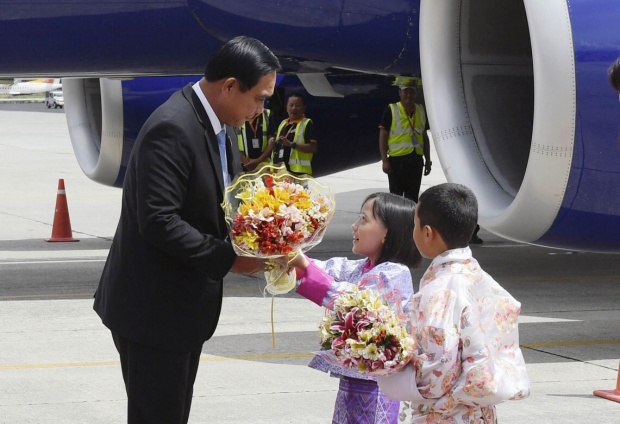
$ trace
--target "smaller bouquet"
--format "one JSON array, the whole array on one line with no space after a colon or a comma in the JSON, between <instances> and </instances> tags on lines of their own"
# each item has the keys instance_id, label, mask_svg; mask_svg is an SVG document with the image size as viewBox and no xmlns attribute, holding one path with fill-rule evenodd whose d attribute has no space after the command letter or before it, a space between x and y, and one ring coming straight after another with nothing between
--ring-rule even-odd
<instances>
[{"instance_id":1,"label":"smaller bouquet","mask_svg":"<svg viewBox=\"0 0 620 424\"><path fill-rule=\"evenodd\" d=\"M333 310L328 311L320 326L322 351L316 353L329 362L369 376L385 376L399 370L410 361L416 342L408 333L405 319L390 308L378 293L372 289L360 289L355 285L350 292L345 292L334 301Z\"/></svg>"},{"instance_id":2,"label":"smaller bouquet","mask_svg":"<svg viewBox=\"0 0 620 424\"><path fill-rule=\"evenodd\" d=\"M263 168L259 171L240 175L231 186L226 189L226 195L223 207L230 228L232 244L237 254L271 259L270 263L271 269L264 273L267 281L266 290L272 294L283 294L294 288L296 279L295 270L279 266L272 259L297 254L313 247L321 241L326 228L335 211L335 202L327 187L322 186L310 177L297 177L284 172L284 167L274 174L269 172L269 168Z\"/></svg>"}]
</instances>

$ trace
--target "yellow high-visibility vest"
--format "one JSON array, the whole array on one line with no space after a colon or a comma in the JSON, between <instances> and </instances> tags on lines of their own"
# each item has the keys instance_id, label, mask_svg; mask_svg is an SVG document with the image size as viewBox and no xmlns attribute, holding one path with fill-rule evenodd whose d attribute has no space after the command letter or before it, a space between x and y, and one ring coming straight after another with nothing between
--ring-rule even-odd
<instances>
[{"instance_id":1,"label":"yellow high-visibility vest","mask_svg":"<svg viewBox=\"0 0 620 424\"><path fill-rule=\"evenodd\" d=\"M300 152L298 149L291 149L289 160L289 167L291 171L298 173L312 175L312 169L311 164L313 153ZM294 142L298 145L307 144L304 135L307 124L312 121L308 118L303 118L300 122L296 123ZM278 139L283 129L289 121L285 119L280 124L277 132L276 139Z\"/></svg>"},{"instance_id":2,"label":"yellow high-visibility vest","mask_svg":"<svg viewBox=\"0 0 620 424\"><path fill-rule=\"evenodd\" d=\"M267 147L268 143L268 125L270 113L270 109L264 109L261 117L262 121L262 145L261 152L264 152ZM244 153L249 156L248 142L246 134L246 129L247 121L242 125L241 129L237 135L238 147L239 151ZM267 157L264 162L271 162L270 157Z\"/></svg>"},{"instance_id":3,"label":"yellow high-visibility vest","mask_svg":"<svg viewBox=\"0 0 620 424\"><path fill-rule=\"evenodd\" d=\"M423 135L426 125L426 116L423 108L420 104L415 104L415 113L414 122L415 128L411 127L410 120L401 102L389 105L392 113L392 121L389 133L388 142L388 155L393 157L406 155L415 151L419 155L423 155Z\"/></svg>"}]
</instances>

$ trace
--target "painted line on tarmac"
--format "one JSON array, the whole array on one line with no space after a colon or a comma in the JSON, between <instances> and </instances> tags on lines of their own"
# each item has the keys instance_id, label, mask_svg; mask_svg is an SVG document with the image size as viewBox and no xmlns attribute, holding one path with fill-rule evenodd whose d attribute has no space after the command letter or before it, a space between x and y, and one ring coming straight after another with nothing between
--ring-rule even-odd
<instances>
[{"instance_id":1,"label":"painted line on tarmac","mask_svg":"<svg viewBox=\"0 0 620 424\"><path fill-rule=\"evenodd\" d=\"M82 367L109 366L116 366L120 365L120 361L101 361L99 362L80 362L64 363L32 364L0 365L0 371L4 371L34 369L48 369L59 368ZM312 353L283 353L279 354L270 354L244 355L227 357L217 356L201 356L200 362L216 362L238 360L259 360L280 359L303 358L314 357ZM609 340L576 341L564 342L552 342L524 344L520 347L527 348L553 347L556 346L578 346L608 344L620 344L620 340Z\"/></svg>"},{"instance_id":2,"label":"painted line on tarmac","mask_svg":"<svg viewBox=\"0 0 620 424\"><path fill-rule=\"evenodd\" d=\"M620 340L609 339L611 340L604 340L582 341L558 342L546 342L538 343L522 344L521 347L528 348L554 347L563 346L584 346L589 345L612 344L620 344Z\"/></svg>"},{"instance_id":3,"label":"painted line on tarmac","mask_svg":"<svg viewBox=\"0 0 620 424\"><path fill-rule=\"evenodd\" d=\"M620 275L605 275L595 276L590 275L586 276L559 277L529 278L508 278L501 280L504 282L528 282L535 283L544 282L567 281L591 280L608 279L619 279Z\"/></svg>"},{"instance_id":4,"label":"painted line on tarmac","mask_svg":"<svg viewBox=\"0 0 620 424\"><path fill-rule=\"evenodd\" d=\"M94 292L90 292L88 293L76 293L54 294L20 295L14 295L0 296L0 301L9 300L23 300L21 299L32 300L36 299L51 300L57 298L63 299L76 297L75 298L83 299L85 297L93 297Z\"/></svg>"},{"instance_id":5,"label":"painted line on tarmac","mask_svg":"<svg viewBox=\"0 0 620 424\"><path fill-rule=\"evenodd\" d=\"M60 368L83 367L108 366L116 366L120 365L120 361L100 361L98 362L81 362L38 364L27 364L5 365L0 365L0 371L35 369L47 369ZM315 355L311 353L300 353L296 354L292 353L280 353L282 354L250 355L244 355L227 357L217 356L201 356L200 362L215 362L237 360L258 360L279 359L302 358L312 357Z\"/></svg>"},{"instance_id":6,"label":"painted line on tarmac","mask_svg":"<svg viewBox=\"0 0 620 424\"><path fill-rule=\"evenodd\" d=\"M59 260L52 259L48 260L28 261L3 262L0 262L0 266L5 265L22 265L43 264L55 264L74 263L97 262L105 262L107 259L87 259L65 260Z\"/></svg>"},{"instance_id":7,"label":"painted line on tarmac","mask_svg":"<svg viewBox=\"0 0 620 424\"><path fill-rule=\"evenodd\" d=\"M84 250L31 250L9 251L4 251L0 252L0 260L8 260L17 261L26 260L59 261L68 260L68 258L96 259L105 260L109 254L109 249L88 249Z\"/></svg>"},{"instance_id":8,"label":"painted line on tarmac","mask_svg":"<svg viewBox=\"0 0 620 424\"><path fill-rule=\"evenodd\" d=\"M10 295L0 296L0 301L21 300L28 300L41 299L45 300L77 298L82 299L85 297L93 297L94 292L90 292L86 293L72 293L50 294L38 294ZM224 289L224 297L229 297L230 293L239 293L253 295L252 297L256 297L263 296L263 294L258 292L253 288L240 287L236 288L233 287Z\"/></svg>"}]
</instances>

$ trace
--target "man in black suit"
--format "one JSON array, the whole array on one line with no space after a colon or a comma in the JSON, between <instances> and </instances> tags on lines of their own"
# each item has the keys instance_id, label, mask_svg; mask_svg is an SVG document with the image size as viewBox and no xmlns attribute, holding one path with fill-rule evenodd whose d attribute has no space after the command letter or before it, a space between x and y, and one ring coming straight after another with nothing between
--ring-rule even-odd
<instances>
[{"instance_id":1,"label":"man in black suit","mask_svg":"<svg viewBox=\"0 0 620 424\"><path fill-rule=\"evenodd\" d=\"M227 125L238 127L262 112L265 100L273 94L279 61L260 41L245 37L238 37L224 44L208 62L204 77L196 84L191 84L174 94L148 118L138 136L129 161L124 182L121 216L95 298L94 308L110 331L119 354L128 398L128 423L187 423L202 344L210 338L216 328L222 302L223 278L228 272L253 273L263 270L264 262L258 259L236 256L228 239L228 231L221 205L226 183L241 169L238 149L227 140L216 135Z\"/></svg>"}]
</instances>

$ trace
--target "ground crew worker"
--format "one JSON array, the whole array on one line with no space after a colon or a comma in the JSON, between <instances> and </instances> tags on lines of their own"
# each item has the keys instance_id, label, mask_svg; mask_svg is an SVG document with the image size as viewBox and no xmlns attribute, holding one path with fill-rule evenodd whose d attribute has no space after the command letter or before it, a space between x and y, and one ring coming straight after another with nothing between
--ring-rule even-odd
<instances>
[{"instance_id":1,"label":"ground crew worker","mask_svg":"<svg viewBox=\"0 0 620 424\"><path fill-rule=\"evenodd\" d=\"M417 202L423 173L427 176L431 170L430 150L428 138L426 132L428 128L426 114L422 105L415 103L417 86L415 78L400 77L393 83L399 87L400 102L389 105L383 114L379 128L379 147L381 155L383 172L388 175L390 193L401 195Z\"/></svg>"},{"instance_id":2,"label":"ground crew worker","mask_svg":"<svg viewBox=\"0 0 620 424\"><path fill-rule=\"evenodd\" d=\"M271 117L271 113L269 109L264 109L263 113L255 117L250 121L246 121L237 133L238 146L240 153L240 158L244 171L253 171L271 162L271 155L274 144L275 136L275 126Z\"/></svg>"},{"instance_id":3,"label":"ground crew worker","mask_svg":"<svg viewBox=\"0 0 620 424\"><path fill-rule=\"evenodd\" d=\"M273 152L273 161L274 165L282 163L286 165L287 170L291 173L297 175L312 175L312 169L311 164L313 156L317 151L317 142L315 134L315 126L312 120L305 117L305 112L306 108L305 101L302 95L296 93L288 96L287 101L287 108L288 118L282 121L279 126L276 135L275 144Z\"/></svg>"}]
</instances>

